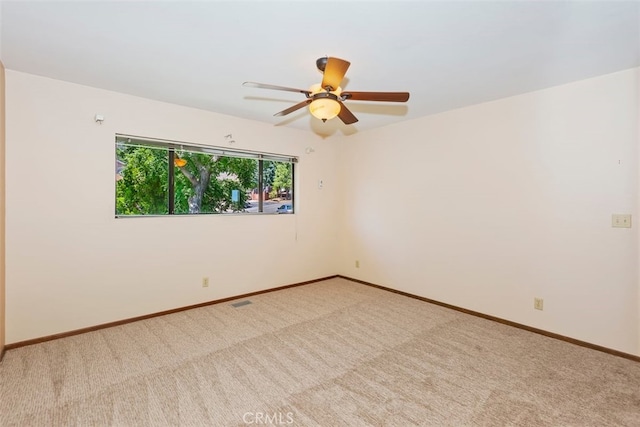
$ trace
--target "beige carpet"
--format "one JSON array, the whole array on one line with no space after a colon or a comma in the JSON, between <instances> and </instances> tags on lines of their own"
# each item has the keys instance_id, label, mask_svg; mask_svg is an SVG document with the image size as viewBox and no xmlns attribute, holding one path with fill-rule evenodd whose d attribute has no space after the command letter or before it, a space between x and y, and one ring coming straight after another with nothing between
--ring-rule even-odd
<instances>
[{"instance_id":1,"label":"beige carpet","mask_svg":"<svg viewBox=\"0 0 640 427\"><path fill-rule=\"evenodd\" d=\"M252 297L252 304L236 308L224 303L31 346L10 350L0 368L0 425L37 426L79 425L94 426L180 426L294 425L299 426L400 426L423 425L473 426L640 426L640 364L342 279L331 280Z\"/></svg>"}]
</instances>

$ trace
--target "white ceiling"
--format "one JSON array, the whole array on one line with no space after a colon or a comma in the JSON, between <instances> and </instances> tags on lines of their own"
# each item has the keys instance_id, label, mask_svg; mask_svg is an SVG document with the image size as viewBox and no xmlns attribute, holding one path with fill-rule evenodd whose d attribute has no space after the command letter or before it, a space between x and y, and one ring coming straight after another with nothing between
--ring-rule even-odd
<instances>
[{"instance_id":1,"label":"white ceiling","mask_svg":"<svg viewBox=\"0 0 640 427\"><path fill-rule=\"evenodd\" d=\"M640 2L458 1L437 2L429 1L198 1L1 1L0 5L0 56L5 68L269 123L312 131L320 135L346 134L599 75L640 66ZM349 108L361 121L348 127L336 119L323 123L311 117L306 108L281 118L272 115L304 99L304 94L242 87L242 81L252 81L304 89L322 80L314 61L321 56L335 56L352 62L342 86L353 91L410 91L411 99L405 104L345 101Z\"/></svg>"}]
</instances>

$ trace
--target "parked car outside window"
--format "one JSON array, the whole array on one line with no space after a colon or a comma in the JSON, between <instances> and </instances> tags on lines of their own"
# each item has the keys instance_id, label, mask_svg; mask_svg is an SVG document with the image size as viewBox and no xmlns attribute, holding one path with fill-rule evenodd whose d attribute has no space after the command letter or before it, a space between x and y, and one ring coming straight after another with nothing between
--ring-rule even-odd
<instances>
[{"instance_id":1,"label":"parked car outside window","mask_svg":"<svg viewBox=\"0 0 640 427\"><path fill-rule=\"evenodd\" d=\"M278 213L293 213L293 206L289 204L282 204L284 205L279 206L276 211Z\"/></svg>"}]
</instances>

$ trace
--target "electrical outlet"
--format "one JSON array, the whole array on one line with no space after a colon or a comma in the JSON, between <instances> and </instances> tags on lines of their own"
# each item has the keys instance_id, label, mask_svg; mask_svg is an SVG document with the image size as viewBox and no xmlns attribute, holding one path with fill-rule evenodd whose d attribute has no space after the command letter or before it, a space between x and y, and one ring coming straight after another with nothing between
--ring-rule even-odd
<instances>
[{"instance_id":1,"label":"electrical outlet","mask_svg":"<svg viewBox=\"0 0 640 427\"><path fill-rule=\"evenodd\" d=\"M541 310L542 312L543 308L543 299L541 298L534 298L534 309Z\"/></svg>"},{"instance_id":2,"label":"electrical outlet","mask_svg":"<svg viewBox=\"0 0 640 427\"><path fill-rule=\"evenodd\" d=\"M202 282L202 287L209 287L209 278L207 277L203 277Z\"/></svg>"},{"instance_id":3,"label":"electrical outlet","mask_svg":"<svg viewBox=\"0 0 640 427\"><path fill-rule=\"evenodd\" d=\"M631 214L613 214L612 217L612 227L619 228L631 228Z\"/></svg>"},{"instance_id":4,"label":"electrical outlet","mask_svg":"<svg viewBox=\"0 0 640 427\"><path fill-rule=\"evenodd\" d=\"M360 268L360 264L359 260L356 260L355 262L355 266L356 268Z\"/></svg>"}]
</instances>

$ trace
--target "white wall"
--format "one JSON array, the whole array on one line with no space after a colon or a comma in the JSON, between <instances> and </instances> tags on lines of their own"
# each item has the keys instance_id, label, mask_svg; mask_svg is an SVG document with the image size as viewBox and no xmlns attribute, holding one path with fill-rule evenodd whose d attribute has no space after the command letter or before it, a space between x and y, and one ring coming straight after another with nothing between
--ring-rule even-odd
<instances>
[{"instance_id":1,"label":"white wall","mask_svg":"<svg viewBox=\"0 0 640 427\"><path fill-rule=\"evenodd\" d=\"M7 233L6 341L12 343L141 315L336 274L337 210L336 154L334 144L303 132L105 91L7 70L6 75L7 129L6 141ZM115 132L157 138L225 146L224 135L233 133L234 147L300 156L297 179L299 209L296 215L170 217L114 219ZM92 120L96 112L107 117L101 126ZM203 276L210 276L210 288L200 287ZM324 189L317 189L317 179L324 179ZM316 150L310 155L304 153L308 145Z\"/></svg>"},{"instance_id":2,"label":"white wall","mask_svg":"<svg viewBox=\"0 0 640 427\"><path fill-rule=\"evenodd\" d=\"M640 354L640 236L637 242L638 253L639 257L636 262L636 267L638 270L637 291L638 303L638 316L637 325L638 337L637 341L638 343L637 348L638 346L637 354ZM639 84L636 85L636 104L640 111L640 83ZM637 118L636 122L637 128L637 140L640 146L640 118ZM636 69L636 81L640 82L640 67ZM638 177L638 181L640 184L640 148L638 151L639 158ZM640 213L640 196L637 201L638 205L635 211ZM638 224L638 220L640 220L640 218L636 218L636 224ZM640 191L640 188L637 190Z\"/></svg>"},{"instance_id":3,"label":"white wall","mask_svg":"<svg viewBox=\"0 0 640 427\"><path fill-rule=\"evenodd\" d=\"M634 354L640 354L640 334L637 229L611 229L610 214L630 212L638 225L638 133L639 73L635 69L441 114L353 135L322 140L309 133L114 93L7 70L6 212L6 343L12 343L126 318L339 273ZM224 135L232 132L237 147L300 156L298 179L299 211L293 216L220 216L114 219L114 136L115 132L224 146ZM545 298L544 312L532 309L534 296ZM97 111L107 117L102 126L92 120ZM201 277L211 276L211 287L202 289ZM324 179L324 190L317 189L317 179ZM308 145L316 150L310 155L303 152Z\"/></svg>"},{"instance_id":4,"label":"white wall","mask_svg":"<svg viewBox=\"0 0 640 427\"><path fill-rule=\"evenodd\" d=\"M5 344L5 172L5 80L5 69L1 60L0 63L0 357Z\"/></svg>"},{"instance_id":5,"label":"white wall","mask_svg":"<svg viewBox=\"0 0 640 427\"><path fill-rule=\"evenodd\" d=\"M3 56L2 51L2 28L0 24L0 59L1 61ZM3 3L4 2L0 1L0 23L2 22L2 15Z\"/></svg>"},{"instance_id":6,"label":"white wall","mask_svg":"<svg viewBox=\"0 0 640 427\"><path fill-rule=\"evenodd\" d=\"M638 267L638 108L638 69L634 69L402 123L349 137L341 154L344 195L342 258L339 273L349 276L633 354L640 354ZM636 225L631 229L611 229L611 213L634 213ZM533 310L533 297L544 298L544 311Z\"/></svg>"}]
</instances>

